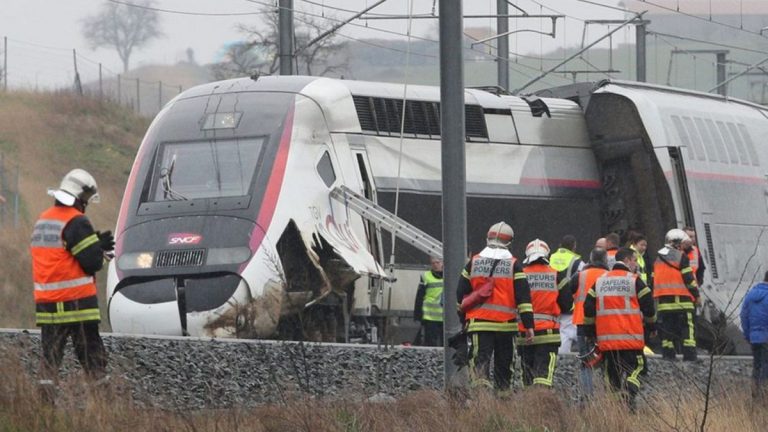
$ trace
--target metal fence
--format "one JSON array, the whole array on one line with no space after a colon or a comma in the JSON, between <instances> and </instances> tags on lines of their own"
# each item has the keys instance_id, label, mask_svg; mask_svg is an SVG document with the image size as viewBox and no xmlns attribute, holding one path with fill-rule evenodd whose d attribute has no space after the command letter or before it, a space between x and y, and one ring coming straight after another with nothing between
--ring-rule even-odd
<instances>
[{"instance_id":1,"label":"metal fence","mask_svg":"<svg viewBox=\"0 0 768 432\"><path fill-rule=\"evenodd\" d=\"M19 40L9 37L3 37L0 55L0 78L3 90L18 89L37 91L56 91L64 89L70 89L78 93L110 100L131 108L140 115L153 116L170 100L183 90L181 84L142 80L133 71L126 74L116 72L106 67L100 62L81 55L74 49L48 46Z\"/></svg>"}]
</instances>

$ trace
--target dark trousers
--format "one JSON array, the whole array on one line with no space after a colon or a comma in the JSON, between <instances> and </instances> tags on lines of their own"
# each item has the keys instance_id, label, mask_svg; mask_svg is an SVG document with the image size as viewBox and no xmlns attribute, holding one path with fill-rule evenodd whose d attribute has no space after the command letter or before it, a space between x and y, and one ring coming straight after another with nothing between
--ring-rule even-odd
<instances>
[{"instance_id":1,"label":"dark trousers","mask_svg":"<svg viewBox=\"0 0 768 432\"><path fill-rule=\"evenodd\" d=\"M754 382L753 397L763 399L768 399L768 343L759 343L757 344L751 344L753 355L753 378Z\"/></svg>"},{"instance_id":2,"label":"dark trousers","mask_svg":"<svg viewBox=\"0 0 768 432\"><path fill-rule=\"evenodd\" d=\"M581 362L579 362L579 379L583 396L586 398L591 397L593 393L593 373L592 368L588 367ZM577 342L579 354L580 356L584 356L592 349L593 345L587 343L587 338L583 335L577 335Z\"/></svg>"},{"instance_id":3,"label":"dark trousers","mask_svg":"<svg viewBox=\"0 0 768 432\"><path fill-rule=\"evenodd\" d=\"M524 345L522 344L518 345L518 352L521 357L521 363L523 383L525 386L540 385L549 387L553 386L554 375L558 357L559 343L546 343L544 344Z\"/></svg>"},{"instance_id":4,"label":"dark trousers","mask_svg":"<svg viewBox=\"0 0 768 432\"><path fill-rule=\"evenodd\" d=\"M492 357L494 362L493 387L503 391L509 389L511 381L511 370L514 353L514 332L492 332L491 331L469 332L470 341L472 345L470 362L472 386L492 386L490 374L490 364Z\"/></svg>"},{"instance_id":5,"label":"dark trousers","mask_svg":"<svg viewBox=\"0 0 768 432\"><path fill-rule=\"evenodd\" d=\"M41 334L42 355L41 364L41 379L55 380L58 375L58 371L63 360L64 352L68 339L72 340L77 359L89 378L98 379L105 375L107 361L106 352L98 328L98 322L91 322L55 325L41 325Z\"/></svg>"},{"instance_id":6,"label":"dark trousers","mask_svg":"<svg viewBox=\"0 0 768 432\"><path fill-rule=\"evenodd\" d=\"M422 322L423 340L423 346L443 346L443 322L423 320Z\"/></svg>"},{"instance_id":7,"label":"dark trousers","mask_svg":"<svg viewBox=\"0 0 768 432\"><path fill-rule=\"evenodd\" d=\"M677 352L682 352L684 361L695 361L697 358L695 334L694 310L677 310L675 311L658 311L658 325L659 335L662 342L662 355L664 359L674 360Z\"/></svg>"},{"instance_id":8,"label":"dark trousers","mask_svg":"<svg viewBox=\"0 0 768 432\"><path fill-rule=\"evenodd\" d=\"M604 360L606 380L611 390L619 393L631 410L635 410L635 399L640 387L640 383L639 378L644 366L644 359L642 350L620 350L616 351L608 351L604 352Z\"/></svg>"}]
</instances>

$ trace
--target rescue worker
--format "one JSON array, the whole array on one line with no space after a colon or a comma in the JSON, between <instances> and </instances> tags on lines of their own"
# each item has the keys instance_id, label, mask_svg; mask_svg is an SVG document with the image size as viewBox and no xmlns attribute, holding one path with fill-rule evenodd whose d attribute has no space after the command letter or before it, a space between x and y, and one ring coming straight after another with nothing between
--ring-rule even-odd
<instances>
[{"instance_id":1,"label":"rescue worker","mask_svg":"<svg viewBox=\"0 0 768 432\"><path fill-rule=\"evenodd\" d=\"M587 343L584 326L584 304L588 291L594 284L597 279L608 272L606 261L607 259L605 249L600 248L596 248L591 251L588 264L570 281L570 288L573 298L573 322L577 327L577 348L580 356L586 355L593 346ZM590 397L593 393L592 370L581 363L580 368L580 381L582 392L585 397Z\"/></svg>"},{"instance_id":2,"label":"rescue worker","mask_svg":"<svg viewBox=\"0 0 768 432\"><path fill-rule=\"evenodd\" d=\"M430 269L422 274L419 283L415 300L414 313L414 319L420 322L424 346L443 346L443 263L442 259L435 257L430 257Z\"/></svg>"},{"instance_id":3,"label":"rescue worker","mask_svg":"<svg viewBox=\"0 0 768 432\"><path fill-rule=\"evenodd\" d=\"M760 400L765 401L768 396L768 272L766 272L763 281L753 286L747 294L743 302L740 315L742 328L744 336L751 345L753 354L753 397Z\"/></svg>"},{"instance_id":4,"label":"rescue worker","mask_svg":"<svg viewBox=\"0 0 768 432\"><path fill-rule=\"evenodd\" d=\"M691 240L684 243L684 250L688 257L690 265L699 287L703 286L704 278L704 272L706 268L703 257L697 245L697 241L695 229L689 226L687 226L682 229Z\"/></svg>"},{"instance_id":5,"label":"rescue worker","mask_svg":"<svg viewBox=\"0 0 768 432\"><path fill-rule=\"evenodd\" d=\"M614 233L611 233L605 236L606 242L607 264L610 270L616 262L615 256L619 249L620 243L620 238L618 234Z\"/></svg>"},{"instance_id":6,"label":"rescue worker","mask_svg":"<svg viewBox=\"0 0 768 432\"><path fill-rule=\"evenodd\" d=\"M627 248L620 248L616 254L616 262L611 270L598 278L589 290L584 305L585 334L590 337L594 337L598 348L603 355L607 380L611 389L619 393L633 413L635 409L635 399L640 387L640 376L644 363L643 351L645 326L653 332L655 316L654 303L650 288L635 274L637 263L634 251Z\"/></svg>"},{"instance_id":7,"label":"rescue worker","mask_svg":"<svg viewBox=\"0 0 768 432\"><path fill-rule=\"evenodd\" d=\"M628 247L634 251L636 256L638 265L637 268L637 272L640 278L648 285L648 276L645 258L644 258L647 248L647 239L642 233L634 233L630 239Z\"/></svg>"},{"instance_id":8,"label":"rescue worker","mask_svg":"<svg viewBox=\"0 0 768 432\"><path fill-rule=\"evenodd\" d=\"M471 344L470 363L470 375L472 387L492 386L489 367L492 357L494 361L493 385L501 394L506 393L510 388L512 362L514 351L514 339L518 319L523 323L526 344L534 341L534 321L529 289L526 277L521 265L508 249L513 239L514 234L511 226L504 222L498 222L490 227L487 233L487 246L467 263L458 284L457 295L469 339ZM479 298L477 303L471 299Z\"/></svg>"},{"instance_id":9,"label":"rescue worker","mask_svg":"<svg viewBox=\"0 0 768 432\"><path fill-rule=\"evenodd\" d=\"M533 308L534 328L534 336L532 344L526 344L522 337L517 339L518 351L521 357L523 382L525 386L538 385L552 388L560 343L560 316L561 310L571 310L573 298L563 272L559 273L550 266L548 257L550 250L548 245L540 239L535 239L526 246L526 257L523 263L523 270L527 279ZM524 335L525 329L523 324L519 321L518 326L519 331Z\"/></svg>"},{"instance_id":10,"label":"rescue worker","mask_svg":"<svg viewBox=\"0 0 768 432\"><path fill-rule=\"evenodd\" d=\"M54 205L43 212L36 223L31 238L32 267L36 308L36 324L41 327L42 358L39 383L41 394L46 402L52 403L58 374L67 341L71 339L79 362L89 379L96 381L106 377L106 354L99 332L100 315L94 274L101 269L106 255L113 250L114 240L110 231L100 232L94 230L89 220L84 214L88 205L99 201L97 184L89 173L81 169L74 169L64 176L58 189L49 192L55 199Z\"/></svg>"},{"instance_id":11,"label":"rescue worker","mask_svg":"<svg viewBox=\"0 0 768 432\"><path fill-rule=\"evenodd\" d=\"M686 233L679 229L671 229L665 235L665 246L659 251L654 265L653 280L653 296L657 300L659 332L662 343L662 355L664 359L675 360L677 350L681 347L684 361L697 361L694 314L695 310L695 304L699 303L699 293L698 286L687 256L682 250L685 242L690 240Z\"/></svg>"},{"instance_id":12,"label":"rescue worker","mask_svg":"<svg viewBox=\"0 0 768 432\"><path fill-rule=\"evenodd\" d=\"M607 245L605 236L600 238L598 238L595 243L594 248L603 249L607 249Z\"/></svg>"},{"instance_id":13,"label":"rescue worker","mask_svg":"<svg viewBox=\"0 0 768 432\"><path fill-rule=\"evenodd\" d=\"M555 269L558 273L565 272L563 279L564 284L569 285L570 281L583 266L583 262L580 256L575 252L577 243L575 236L568 234L563 237L558 250L551 254L549 261L550 266ZM561 344L559 349L559 353L566 353L571 351L573 343L576 341L576 328L572 320L573 315L571 309L561 309L560 328Z\"/></svg>"}]
</instances>

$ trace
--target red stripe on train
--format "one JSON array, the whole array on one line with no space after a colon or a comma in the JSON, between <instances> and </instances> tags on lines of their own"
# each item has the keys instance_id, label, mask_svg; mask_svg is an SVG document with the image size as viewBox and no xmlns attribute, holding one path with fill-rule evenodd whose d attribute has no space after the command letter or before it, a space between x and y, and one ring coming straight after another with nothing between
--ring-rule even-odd
<instances>
[{"instance_id":1,"label":"red stripe on train","mask_svg":"<svg viewBox=\"0 0 768 432\"><path fill-rule=\"evenodd\" d=\"M520 180L520 185L535 186L563 187L568 188L595 189L601 189L601 182L594 180L563 179L549 178L539 178L523 177Z\"/></svg>"}]
</instances>

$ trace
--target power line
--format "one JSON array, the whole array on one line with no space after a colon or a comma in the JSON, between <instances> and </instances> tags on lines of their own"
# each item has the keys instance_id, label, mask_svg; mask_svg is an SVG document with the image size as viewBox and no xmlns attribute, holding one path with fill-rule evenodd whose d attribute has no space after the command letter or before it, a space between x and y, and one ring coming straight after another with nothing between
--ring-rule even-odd
<instances>
[{"instance_id":1,"label":"power line","mask_svg":"<svg viewBox=\"0 0 768 432\"><path fill-rule=\"evenodd\" d=\"M648 30L647 33L664 37L669 37L677 39L684 40L706 44L721 47L751 52L763 54L768 54L768 51L766 51L748 48L738 46L719 43L704 40L693 38L670 34L664 33Z\"/></svg>"},{"instance_id":2,"label":"power line","mask_svg":"<svg viewBox=\"0 0 768 432\"><path fill-rule=\"evenodd\" d=\"M711 23L740 31L763 38L763 36L757 32L750 31L743 28L744 27L739 27L722 22L702 17L671 8L657 4L653 2L646 0L639 0L645 3L672 12L696 19ZM577 0L580 1L585 1L583 0Z\"/></svg>"},{"instance_id":3,"label":"power line","mask_svg":"<svg viewBox=\"0 0 768 432\"><path fill-rule=\"evenodd\" d=\"M245 12L223 13L216 13L194 12L159 8L117 0L106 0L112 3L142 9L165 13L196 16L235 16L258 15L264 14L264 12Z\"/></svg>"}]
</instances>

